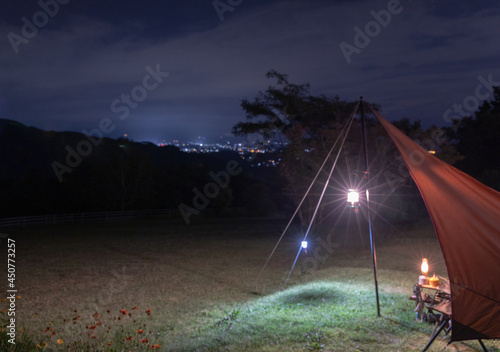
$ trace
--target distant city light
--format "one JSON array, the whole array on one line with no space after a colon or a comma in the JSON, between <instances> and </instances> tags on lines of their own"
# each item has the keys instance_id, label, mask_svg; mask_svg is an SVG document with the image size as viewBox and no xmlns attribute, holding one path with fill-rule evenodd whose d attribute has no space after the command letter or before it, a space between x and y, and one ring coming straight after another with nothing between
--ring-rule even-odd
<instances>
[{"instance_id":1,"label":"distant city light","mask_svg":"<svg viewBox=\"0 0 500 352\"><path fill-rule=\"evenodd\" d=\"M216 142L203 142L199 141L195 142L184 142L177 139L169 140L163 140L155 141L155 144L159 147L175 146L176 147L183 152L190 153L216 153L224 151L233 151L238 153L242 159L248 161L250 167L278 167L281 162L281 158L276 158L276 153L280 151L280 147L273 145L266 146L265 148L257 147L254 143L228 142L230 141ZM198 139L204 139L203 137L199 136Z\"/></svg>"}]
</instances>

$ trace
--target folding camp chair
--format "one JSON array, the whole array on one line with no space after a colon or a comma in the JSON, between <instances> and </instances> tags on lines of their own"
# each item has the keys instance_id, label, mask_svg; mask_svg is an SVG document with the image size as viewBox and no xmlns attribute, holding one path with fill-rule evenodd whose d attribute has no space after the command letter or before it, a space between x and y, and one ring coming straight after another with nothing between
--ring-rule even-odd
<instances>
[{"instance_id":1,"label":"folding camp chair","mask_svg":"<svg viewBox=\"0 0 500 352\"><path fill-rule=\"evenodd\" d=\"M446 328L445 335L449 333L452 327L452 321L451 317L452 313L450 288L448 280L440 277L442 283L436 288L436 292L430 304L426 307L428 311L427 318L431 317L436 321L430 338L427 344L421 352L425 352L429 348L440 333L440 332ZM479 338L478 340L484 352L489 352L481 340ZM451 340L448 344L451 344Z\"/></svg>"},{"instance_id":2,"label":"folding camp chair","mask_svg":"<svg viewBox=\"0 0 500 352\"><path fill-rule=\"evenodd\" d=\"M428 316L432 316L435 320L435 324L430 339L425 347L421 352L425 352L432 344L441 331L446 328L445 336L451 329L451 301L447 299L439 299L433 299L433 303L427 307L428 311ZM439 291L437 291L435 297L438 296Z\"/></svg>"}]
</instances>

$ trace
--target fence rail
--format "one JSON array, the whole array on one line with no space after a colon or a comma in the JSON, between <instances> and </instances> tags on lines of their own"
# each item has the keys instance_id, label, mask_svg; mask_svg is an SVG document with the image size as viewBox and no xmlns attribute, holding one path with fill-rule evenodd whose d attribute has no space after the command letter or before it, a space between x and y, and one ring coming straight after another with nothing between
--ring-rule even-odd
<instances>
[{"instance_id":1,"label":"fence rail","mask_svg":"<svg viewBox=\"0 0 500 352\"><path fill-rule=\"evenodd\" d=\"M0 227L21 227L35 225L86 222L101 222L114 220L138 218L143 217L149 217L166 216L171 217L179 215L179 209L161 209L159 210L147 210L125 211L102 212L86 213L60 214L33 216L28 216L5 218L0 218Z\"/></svg>"}]
</instances>

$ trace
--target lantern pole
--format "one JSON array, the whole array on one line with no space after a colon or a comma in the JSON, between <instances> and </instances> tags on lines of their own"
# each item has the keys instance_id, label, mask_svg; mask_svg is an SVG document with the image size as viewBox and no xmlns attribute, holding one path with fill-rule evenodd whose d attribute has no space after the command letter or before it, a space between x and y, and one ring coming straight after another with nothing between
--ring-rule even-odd
<instances>
[{"instance_id":1,"label":"lantern pole","mask_svg":"<svg viewBox=\"0 0 500 352\"><path fill-rule=\"evenodd\" d=\"M371 211L370 202L369 192L370 178L368 158L367 136L365 119L363 105L363 98L361 95L360 100L360 109L363 139L364 148L365 164L366 191L367 212L369 231L373 267L375 287L376 298L377 308L377 316L380 317L380 309L378 287L377 270L377 266L375 246L372 229Z\"/></svg>"}]
</instances>

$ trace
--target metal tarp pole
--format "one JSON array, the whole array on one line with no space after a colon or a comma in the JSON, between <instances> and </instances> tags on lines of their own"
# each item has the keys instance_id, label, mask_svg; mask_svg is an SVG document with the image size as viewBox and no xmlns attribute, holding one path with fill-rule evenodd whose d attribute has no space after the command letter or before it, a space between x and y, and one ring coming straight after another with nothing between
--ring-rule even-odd
<instances>
[{"instance_id":1,"label":"metal tarp pole","mask_svg":"<svg viewBox=\"0 0 500 352\"><path fill-rule=\"evenodd\" d=\"M360 97L360 108L363 139L365 159L365 166L366 188L366 196L367 212L371 250L373 267L375 287L376 298L377 308L377 316L380 317L380 309L378 287L377 270L377 266L375 244L373 236L372 227L371 211L370 202L369 188L370 182L370 178L368 156L367 138L365 117L364 112L363 101L363 97Z\"/></svg>"}]
</instances>

